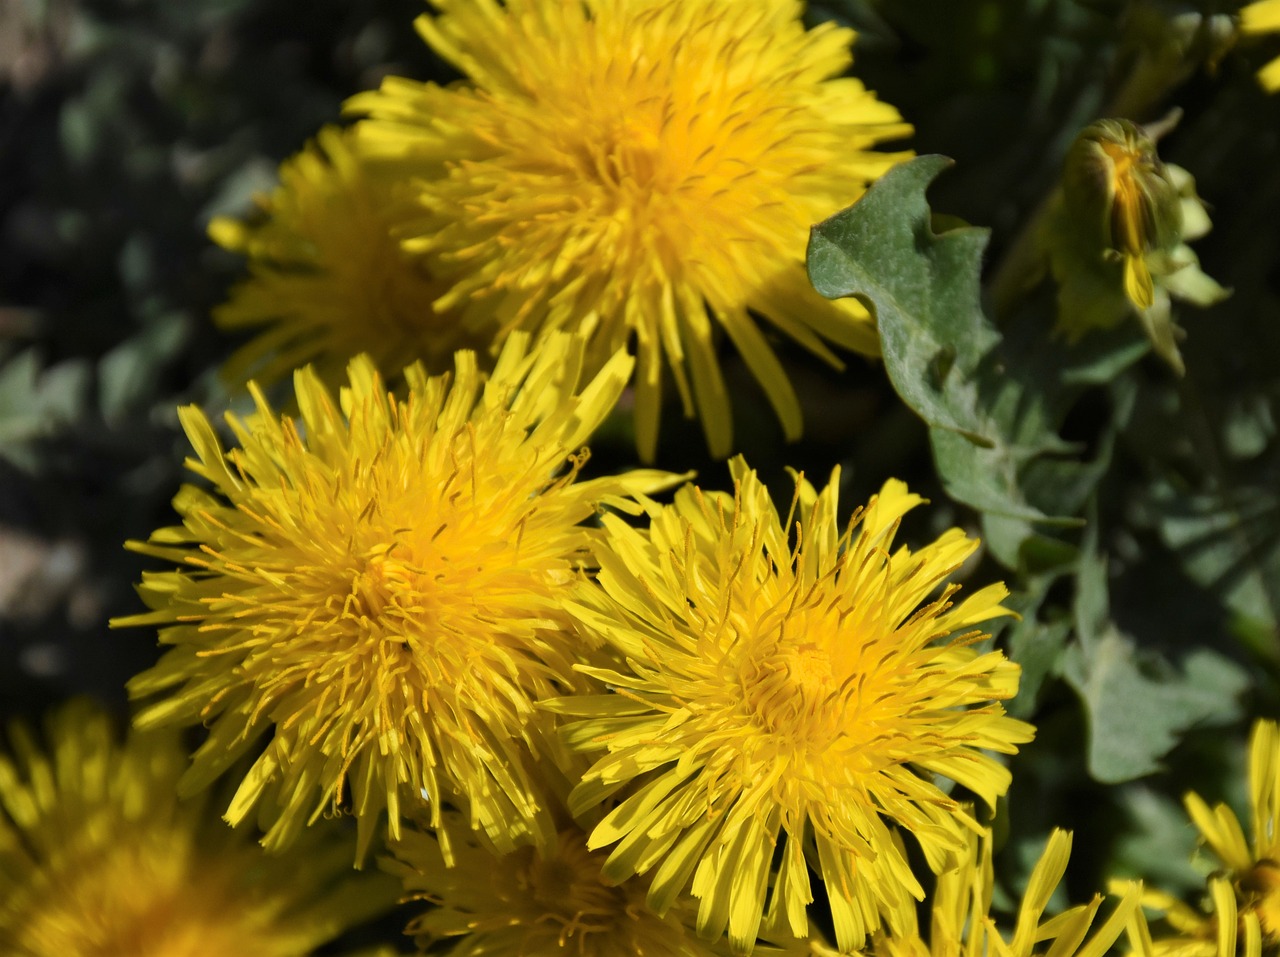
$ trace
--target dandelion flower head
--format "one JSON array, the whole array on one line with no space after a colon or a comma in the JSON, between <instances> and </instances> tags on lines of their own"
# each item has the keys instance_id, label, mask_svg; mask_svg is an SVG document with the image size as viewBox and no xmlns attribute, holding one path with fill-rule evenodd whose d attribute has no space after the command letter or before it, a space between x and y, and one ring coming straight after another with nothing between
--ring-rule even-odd
<instances>
[{"instance_id":1,"label":"dandelion flower head","mask_svg":"<svg viewBox=\"0 0 1280 957\"><path fill-rule=\"evenodd\" d=\"M202 799L179 801L175 789L188 757L174 731L133 732L120 744L107 717L83 701L74 701L49 716L47 751L24 726L11 730L9 754L0 754L0 952L27 957L126 955L133 957L225 957L229 954L294 957L305 954L395 903L395 883L380 875L356 875L350 868L350 848L328 829L313 831L306 843L279 857L266 856L250 834L229 829Z\"/></svg>"},{"instance_id":2,"label":"dandelion flower head","mask_svg":"<svg viewBox=\"0 0 1280 957\"><path fill-rule=\"evenodd\" d=\"M1139 911L1140 885L1128 884L1108 917L1089 935L1105 899L1098 894L1087 904L1073 906L1047 920L1043 917L1069 863L1072 840L1069 832L1054 830L1032 872L1020 901L1011 935L1004 935L991 911L994 884L992 862L992 834L988 827L980 833L967 835L967 848L957 866L939 875L931 901L931 919L927 937L917 927L913 913L903 933L877 932L865 952L869 957L988 957L1103 957Z\"/></svg>"},{"instance_id":3,"label":"dandelion flower head","mask_svg":"<svg viewBox=\"0 0 1280 957\"><path fill-rule=\"evenodd\" d=\"M1209 850L1220 866L1208 879L1207 913L1162 892L1148 890L1143 902L1162 913L1172 932L1152 938L1143 921L1138 950L1142 957L1259 957L1280 951L1280 729L1274 721L1260 720L1253 727L1249 751L1250 842L1236 815L1225 803L1211 807L1193 791L1184 796L1185 807Z\"/></svg>"},{"instance_id":4,"label":"dandelion flower head","mask_svg":"<svg viewBox=\"0 0 1280 957\"><path fill-rule=\"evenodd\" d=\"M419 214L403 168L360 152L353 131L328 127L280 168L280 183L270 195L260 197L258 214L245 222L221 216L210 225L211 236L223 246L246 257L250 274L213 313L214 322L226 331L256 333L227 361L222 374L233 384L274 382L311 362L324 382L335 386L344 379L347 362L359 353L368 354L383 377L394 378L410 363L421 360L433 372L445 371L455 349L488 344L487 337L468 330L472 318L464 308L438 313L432 303L446 291L420 258L403 251L396 231Z\"/></svg>"},{"instance_id":5,"label":"dandelion flower head","mask_svg":"<svg viewBox=\"0 0 1280 957\"><path fill-rule=\"evenodd\" d=\"M978 544L955 528L922 549L891 548L902 515L923 501L892 480L842 530L837 518L838 469L821 494L799 477L789 516L781 521L763 484L740 458L732 461L734 495L683 488L669 507L653 510L648 532L607 517L598 583L584 583L572 612L586 633L601 638L626 665L590 671L618 693L552 702L550 706L583 719L566 725L566 739L583 750L604 750L570 798L575 814L629 788L591 833L592 848L614 845L604 871L613 880L653 871L649 902L661 913L688 886L699 899L698 932L712 939L727 931L732 947L748 950L761 927L787 926L795 937L806 937L810 866L824 878L839 947L858 947L883 918L900 928L922 893L890 824L914 833L934 871L953 861L975 821L933 782L934 773L959 782L990 803L1008 787L1009 772L982 749L1010 752L1031 737L1032 727L1006 716L1000 702L1016 694L1020 671L1000 653L977 651L974 625L1003 613L1004 585L991 585L957 603L947 579Z\"/></svg>"},{"instance_id":6,"label":"dandelion flower head","mask_svg":"<svg viewBox=\"0 0 1280 957\"><path fill-rule=\"evenodd\" d=\"M527 846L498 859L473 839L460 840L455 867L446 869L436 836L407 829L403 838L390 847L396 859L383 866L402 878L406 893L436 905L414 918L405 932L415 936L423 953L447 940L453 944L442 952L451 957L483 957L494 953L519 957L557 957L570 952L581 957L629 957L639 954L661 957L708 957L727 953L727 948L699 939L694 931L694 905L686 898L660 917L645 901L648 881L638 877L617 884L603 877L604 853L587 849L587 833L575 824L560 829L552 846L542 854Z\"/></svg>"},{"instance_id":7,"label":"dandelion flower head","mask_svg":"<svg viewBox=\"0 0 1280 957\"><path fill-rule=\"evenodd\" d=\"M641 455L652 458L657 439L663 366L669 366L686 413L699 415L714 454L727 456L732 440L729 401L716 350L723 331L767 394L790 438L801 432L799 402L757 318L838 366L829 343L875 355L879 344L868 312L854 301L826 302L809 287L803 261L809 226L857 200L867 184L906 155L871 151L873 146L910 132L895 109L879 101L855 79L840 76L849 65L852 32L828 23L806 31L799 2L698 0L433 0L440 14L419 18L418 29L432 48L464 72L466 81L448 88L396 78L348 103L371 149L446 170L417 180L423 217L406 245L427 255L450 288L435 304L442 312L479 299L490 303L502 336L510 329L580 329L592 335L591 365L634 340L637 359L636 428Z\"/></svg>"},{"instance_id":8,"label":"dandelion flower head","mask_svg":"<svg viewBox=\"0 0 1280 957\"><path fill-rule=\"evenodd\" d=\"M1257 0L1244 6L1240 11L1241 29L1245 34L1255 34L1280 32L1280 0ZM1259 80L1268 91L1273 92L1280 90L1280 56L1271 61L1259 71Z\"/></svg>"},{"instance_id":9,"label":"dandelion flower head","mask_svg":"<svg viewBox=\"0 0 1280 957\"><path fill-rule=\"evenodd\" d=\"M226 813L235 824L257 806L268 847L284 847L310 819L345 804L346 788L360 827L361 855L384 808L394 837L399 832L401 799L430 801L436 825L443 800L457 800L499 849L548 839L553 830L525 757L530 750L526 725L538 699L581 687L559 594L587 562L594 532L582 524L603 502L625 506L628 495L661 487L672 477L642 471L578 482L582 442L612 407L630 375L631 359L620 353L580 389L584 345L577 336L553 336L532 355L524 335L511 337L486 382L471 352L459 352L455 376L427 377L420 365L406 369L407 399L391 397L369 359L356 359L337 402L310 369L294 377L301 422L276 415L255 386L256 415L226 418L240 446L226 451L199 409L182 409L182 421L196 454L187 465L213 488L185 487L174 501L183 525L159 530L133 549L177 563L177 569L145 576L139 592L153 611L115 624L161 625L160 641L172 647L156 666L131 681L131 694L149 701L136 718L139 726L204 723L211 731L184 780L185 789L201 788L264 737L268 739Z\"/></svg>"}]
</instances>

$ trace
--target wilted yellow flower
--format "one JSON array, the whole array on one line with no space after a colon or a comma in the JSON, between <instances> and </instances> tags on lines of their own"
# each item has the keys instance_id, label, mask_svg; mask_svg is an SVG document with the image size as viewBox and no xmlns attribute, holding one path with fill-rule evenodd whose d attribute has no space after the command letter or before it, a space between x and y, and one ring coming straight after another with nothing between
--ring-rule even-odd
<instances>
[{"instance_id":1,"label":"wilted yellow flower","mask_svg":"<svg viewBox=\"0 0 1280 957\"><path fill-rule=\"evenodd\" d=\"M1140 885L1126 886L1114 910L1089 938L1089 932L1105 898L1098 894L1087 904L1074 906L1048 920L1042 919L1050 900L1065 873L1070 855L1072 840L1069 832L1054 830L1034 868L1020 902L1011 937L1006 938L990 912L993 892L992 837L990 829L984 829L980 835L969 833L967 850L958 866L939 875L931 904L931 922L926 939L911 913L908 926L900 933L876 933L865 957L1089 957L1103 957L1139 909Z\"/></svg>"},{"instance_id":2,"label":"wilted yellow flower","mask_svg":"<svg viewBox=\"0 0 1280 957\"><path fill-rule=\"evenodd\" d=\"M394 882L380 875L357 876L350 868L351 847L323 828L289 854L269 858L247 833L234 831L221 822L202 799L179 801L175 787L187 763L187 753L175 732L134 732L120 745L106 716L81 700L61 708L48 719L47 752L22 725L11 729L9 755L0 754L0 953L25 957L88 957L93 954L138 957L226 957L231 954L282 957L305 954L355 924L391 906L396 898Z\"/></svg>"},{"instance_id":3,"label":"wilted yellow flower","mask_svg":"<svg viewBox=\"0 0 1280 957\"><path fill-rule=\"evenodd\" d=\"M934 782L934 773L954 779L990 803L1007 789L1010 773L983 750L1010 753L1033 735L1031 726L1006 716L1000 702L1016 694L1020 671L999 652L976 650L982 634L970 627L1003 613L1004 585L992 585L953 605L956 586L944 583L978 544L954 528L921 550L891 549L901 516L923 501L893 480L842 531L837 520L838 469L820 495L801 478L785 524L756 475L734 459L735 495L685 488L669 507L653 510L648 533L606 516L598 583L582 583L572 610L586 634L604 641L627 663L616 670L586 669L618 693L559 700L548 706L585 719L565 726L568 742L583 749L606 749L570 797L576 814L629 786L634 790L591 831L592 848L615 844L604 869L611 881L652 871L649 904L663 913L689 885L699 899L698 933L714 939L727 929L732 946L748 950L762 924L806 936L810 865L823 875L840 948L857 947L884 915L892 928L904 928L921 890L889 825L913 832L935 872L952 863L977 822Z\"/></svg>"},{"instance_id":4,"label":"wilted yellow flower","mask_svg":"<svg viewBox=\"0 0 1280 957\"><path fill-rule=\"evenodd\" d=\"M682 900L661 917L645 901L649 881L637 877L617 885L602 874L606 854L586 848L587 833L575 824L561 828L553 845L544 854L525 847L499 859L473 839L458 842L454 867L446 867L436 836L409 830L390 847L396 859L384 866L403 880L406 893L434 904L411 921L406 932L416 936L421 949L456 957L481 957L498 954L514 957L551 957L571 953L580 957L710 957L728 950L697 938L693 928L694 906L691 899ZM453 941L452 946L438 950L444 941Z\"/></svg>"},{"instance_id":5,"label":"wilted yellow flower","mask_svg":"<svg viewBox=\"0 0 1280 957\"><path fill-rule=\"evenodd\" d=\"M634 339L638 355L636 432L643 456L652 457L657 439L664 360L671 369L686 412L700 416L713 453L727 455L733 441L729 399L718 362L718 332L723 330L767 393L790 438L802 430L798 400L759 323L760 318L837 366L827 342L874 354L879 344L868 313L852 300L826 301L808 285L803 260L809 227L858 199L867 184L906 155L870 152L870 147L910 132L895 109L878 101L854 78L836 78L849 66L852 32L828 23L806 32L797 0L746 3L713 0L432 0L441 14L419 18L418 29L429 44L464 73L468 81L447 87L395 78L349 102L350 111L373 118L360 126L364 143L390 156L419 159L426 171L417 182L423 217L407 247L423 254L450 288L435 304L444 312L478 300L489 303L500 329L580 329L591 334L590 367Z\"/></svg>"},{"instance_id":6,"label":"wilted yellow flower","mask_svg":"<svg viewBox=\"0 0 1280 957\"><path fill-rule=\"evenodd\" d=\"M223 375L234 384L282 379L304 364L313 363L322 380L332 385L343 381L348 360L366 352L384 377L396 377L410 363L422 359L431 371L444 371L456 348L489 344L489 328L478 337L468 325L476 319L464 306L438 313L432 303L449 288L433 277L424 260L401 249L398 231L421 214L403 166L360 153L352 131L326 127L301 152L281 165L279 185L269 197L259 197L259 214L247 222L218 217L209 228L218 243L247 257L250 275L212 315L217 324L228 331L253 331L257 334L228 360Z\"/></svg>"},{"instance_id":7,"label":"wilted yellow flower","mask_svg":"<svg viewBox=\"0 0 1280 957\"><path fill-rule=\"evenodd\" d=\"M212 732L183 780L184 791L201 788L266 735L267 741L226 813L235 824L257 806L269 847L284 847L308 821L345 802L344 789L359 820L362 855L385 807L393 837L399 833L402 802L430 801L433 824L440 823L441 802L456 796L499 849L549 840L554 830L527 763L526 723L537 699L578 689L576 642L565 633L562 592L589 558L594 531L581 525L603 502L626 507L625 496L664 486L672 477L648 471L578 482L581 443L609 412L630 375L632 360L620 353L579 390L584 346L578 337L552 336L532 355L522 334L509 340L490 379L483 384L473 353L459 352L455 377L427 377L419 365L406 369L407 399L390 397L369 359L356 359L337 403L309 369L294 376L302 422L277 417L255 386L256 416L226 418L241 446L226 452L199 409L180 410L197 457L187 463L214 491L186 486L174 501L184 525L160 530L132 549L179 563L178 570L144 576L140 594L154 611L115 624L161 624L160 640L174 649L129 684L133 696L152 699L136 718L139 726L204 723Z\"/></svg>"},{"instance_id":8,"label":"wilted yellow flower","mask_svg":"<svg viewBox=\"0 0 1280 957\"><path fill-rule=\"evenodd\" d=\"M1280 31L1280 0L1257 0L1242 7L1240 14L1242 31L1247 34L1267 33ZM1280 57L1276 57L1258 72L1260 81L1268 91L1274 92L1280 89Z\"/></svg>"},{"instance_id":9,"label":"wilted yellow flower","mask_svg":"<svg viewBox=\"0 0 1280 957\"><path fill-rule=\"evenodd\" d=\"M1247 840L1238 818L1228 806L1221 803L1211 808L1197 793L1189 792L1184 799L1187 810L1212 854L1222 866L1208 879L1207 912L1200 911L1165 893L1147 892L1143 902L1163 913L1173 933L1152 938L1143 920L1134 949L1143 957L1260 957L1264 948L1271 953L1280 943L1280 729L1274 721L1257 721L1250 740L1249 776L1252 842Z\"/></svg>"}]
</instances>

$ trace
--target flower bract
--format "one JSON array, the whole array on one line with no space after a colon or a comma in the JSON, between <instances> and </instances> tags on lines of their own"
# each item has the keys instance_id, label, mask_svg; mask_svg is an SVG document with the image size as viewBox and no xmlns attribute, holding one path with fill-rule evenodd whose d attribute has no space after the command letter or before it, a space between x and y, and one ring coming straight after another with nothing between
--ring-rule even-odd
<instances>
[{"instance_id":1,"label":"flower bract","mask_svg":"<svg viewBox=\"0 0 1280 957\"><path fill-rule=\"evenodd\" d=\"M614 880L651 871L650 904L663 912L688 886L699 899L698 931L713 940L726 931L735 949L749 949L761 927L785 926L797 937L806 936L811 867L823 876L839 947L856 947L883 919L902 927L922 892L891 824L913 833L935 871L952 863L976 823L963 807L939 788L934 774L959 782L990 803L1007 789L1010 774L984 750L1011 752L1032 736L1030 726L1006 716L1000 703L1016 693L1020 670L997 651L979 651L975 625L1005 612L1003 585L989 585L957 603L947 579L978 544L955 528L918 551L892 545L902 515L923 501L892 480L843 529L837 518L838 470L821 493L799 478L790 514L783 522L756 474L734 459L734 495L683 488L671 506L653 509L647 531L607 517L597 583L584 583L571 610L585 633L606 643L622 661L616 669L587 669L616 693L555 701L548 706L581 718L564 729L570 744L601 754L570 798L575 813L617 796L622 800L591 832L591 847L614 845L604 870Z\"/></svg>"},{"instance_id":2,"label":"flower bract","mask_svg":"<svg viewBox=\"0 0 1280 957\"><path fill-rule=\"evenodd\" d=\"M359 133L374 153L419 160L426 171L416 182L423 215L405 245L423 254L450 288L435 303L441 312L483 299L499 321L498 336L512 329L579 329L590 334L592 365L633 340L637 356L637 441L645 458L655 453L664 364L674 377L686 414L698 413L714 455L728 455L732 440L729 397L718 359L717 339L726 335L767 394L790 438L801 432L799 402L764 330L772 326L836 366L830 343L874 355L879 344L868 312L854 301L828 302L812 291L802 263L809 227L858 199L867 183L905 155L874 152L870 147L910 132L894 108L878 101L855 79L841 76L850 63L851 32L828 23L806 31L795 0L750 3L711 0L433 0L440 13L417 21L430 46L464 73L466 82L446 87L395 78L349 102L351 112L366 116Z\"/></svg>"},{"instance_id":3,"label":"flower bract","mask_svg":"<svg viewBox=\"0 0 1280 957\"><path fill-rule=\"evenodd\" d=\"M667 485L673 477L646 471L577 482L584 440L611 409L630 373L631 359L620 353L581 387L582 341L566 334L548 339L532 354L522 334L511 338L486 382L472 353L458 352L455 376L428 377L418 365L405 370L408 398L393 398L367 358L356 359L337 401L309 369L294 377L301 421L276 415L255 386L256 414L226 417L239 446L226 451L203 413L188 407L180 415L196 455L187 465L213 488L185 487L174 501L183 525L159 530L134 549L178 564L175 570L145 575L139 592L153 611L115 624L160 624L160 640L172 649L129 685L133 695L147 700L136 721L141 727L202 722L211 730L183 781L187 790L202 787L265 738L226 815L235 824L257 807L269 847L284 847L309 820L348 803L359 819L362 854L383 808L396 836L402 800L430 802L436 824L444 801L459 802L499 849L550 839L550 821L527 762L526 724L538 699L579 687L577 642L568 635L561 594L589 560L594 531L583 524L603 503L625 506L630 495Z\"/></svg>"},{"instance_id":4,"label":"flower bract","mask_svg":"<svg viewBox=\"0 0 1280 957\"><path fill-rule=\"evenodd\" d=\"M350 868L350 847L328 828L318 829L301 845L281 857L266 856L247 832L228 829L202 798L179 801L175 788L187 761L186 750L175 731L132 732L123 743L117 740L108 717L83 701L73 701L49 717L47 749L22 725L12 729L9 754L0 754L0 953L30 957L125 955L132 957L225 957L230 954L288 957L305 954L395 903L395 884L380 875L357 876Z\"/></svg>"}]
</instances>

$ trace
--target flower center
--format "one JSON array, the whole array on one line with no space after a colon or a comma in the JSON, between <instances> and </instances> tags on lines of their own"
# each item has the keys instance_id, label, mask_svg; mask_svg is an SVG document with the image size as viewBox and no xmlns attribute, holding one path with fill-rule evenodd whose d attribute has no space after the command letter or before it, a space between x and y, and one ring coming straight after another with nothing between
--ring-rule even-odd
<instances>
[{"instance_id":1,"label":"flower center","mask_svg":"<svg viewBox=\"0 0 1280 957\"><path fill-rule=\"evenodd\" d=\"M610 935L618 928L619 923L633 913L634 903L623 888L606 886L602 881L601 868L604 858L587 850L577 831L562 835L558 855L548 860L528 851L529 862L520 871L518 881L529 889L533 902L544 911L537 920L560 926L559 938L562 948L570 939L577 938L580 952L586 945L584 938L597 934Z\"/></svg>"},{"instance_id":2,"label":"flower center","mask_svg":"<svg viewBox=\"0 0 1280 957\"><path fill-rule=\"evenodd\" d=\"M743 671L742 680L744 695L748 708L763 729L790 742L792 747L803 750L829 743L839 730L842 708L837 700L841 688L850 683L836 674L828 649L817 641L804 641L794 645L775 647L771 652L754 660Z\"/></svg>"},{"instance_id":3,"label":"flower center","mask_svg":"<svg viewBox=\"0 0 1280 957\"><path fill-rule=\"evenodd\" d=\"M611 122L583 144L581 162L584 172L606 188L631 190L639 193L648 192L650 187L658 185L655 181L659 167L662 142L658 132L648 123L637 117L627 117Z\"/></svg>"},{"instance_id":4,"label":"flower center","mask_svg":"<svg viewBox=\"0 0 1280 957\"><path fill-rule=\"evenodd\" d=\"M1241 910L1251 909L1257 914L1265 945L1270 946L1280 945L1280 864L1267 858L1257 862L1237 883L1237 892L1241 902Z\"/></svg>"}]
</instances>

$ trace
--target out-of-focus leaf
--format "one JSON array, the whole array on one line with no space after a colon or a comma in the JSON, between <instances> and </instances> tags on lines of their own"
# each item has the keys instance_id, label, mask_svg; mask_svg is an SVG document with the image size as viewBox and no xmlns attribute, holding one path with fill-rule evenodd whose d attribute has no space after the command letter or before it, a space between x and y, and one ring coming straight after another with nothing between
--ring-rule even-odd
<instances>
[{"instance_id":1,"label":"out-of-focus leaf","mask_svg":"<svg viewBox=\"0 0 1280 957\"><path fill-rule=\"evenodd\" d=\"M1127 828L1116 843L1113 861L1119 874L1142 878L1166 893L1185 894L1204 888L1203 874L1190 864L1196 843L1195 830L1188 826L1187 814L1181 803L1153 789L1140 784L1135 784L1127 788L1117 789L1117 796L1126 815Z\"/></svg>"},{"instance_id":2,"label":"out-of-focus leaf","mask_svg":"<svg viewBox=\"0 0 1280 957\"><path fill-rule=\"evenodd\" d=\"M82 414L88 390L89 367L87 362L72 359L41 371L39 358L32 349L11 357L0 369L0 456L28 471L39 471L39 458L32 444L36 440L50 436Z\"/></svg>"},{"instance_id":3,"label":"out-of-focus leaf","mask_svg":"<svg viewBox=\"0 0 1280 957\"><path fill-rule=\"evenodd\" d=\"M101 414L108 423L120 422L132 412L145 406L154 393L154 383L163 365L171 360L185 345L191 334L191 323L181 314L173 314L164 321L155 324L109 351L98 363L98 398Z\"/></svg>"},{"instance_id":4,"label":"out-of-focus leaf","mask_svg":"<svg viewBox=\"0 0 1280 957\"><path fill-rule=\"evenodd\" d=\"M1271 404L1265 396L1253 394L1236 397L1226 405L1222 439L1225 453L1235 460L1248 460L1261 454L1276 437L1276 423Z\"/></svg>"},{"instance_id":5,"label":"out-of-focus leaf","mask_svg":"<svg viewBox=\"0 0 1280 957\"><path fill-rule=\"evenodd\" d=\"M1240 715L1237 699L1249 683L1239 666L1206 648L1190 653L1177 668L1161 655L1140 649L1131 638L1111 625L1095 637L1088 652L1079 644L1067 650L1065 675L1084 700L1089 716L1088 766L1094 778L1103 783L1117 783L1159 771L1162 757L1177 744L1182 731L1202 723L1226 724Z\"/></svg>"},{"instance_id":6,"label":"out-of-focus leaf","mask_svg":"<svg viewBox=\"0 0 1280 957\"><path fill-rule=\"evenodd\" d=\"M1245 488L1236 490L1229 496L1202 494L1192 496L1178 495L1169 485L1161 484L1153 492L1160 510L1157 519L1160 534L1190 578L1218 594L1226 607L1250 619L1268 623L1273 629L1280 625L1280 507L1275 489Z\"/></svg>"}]
</instances>

